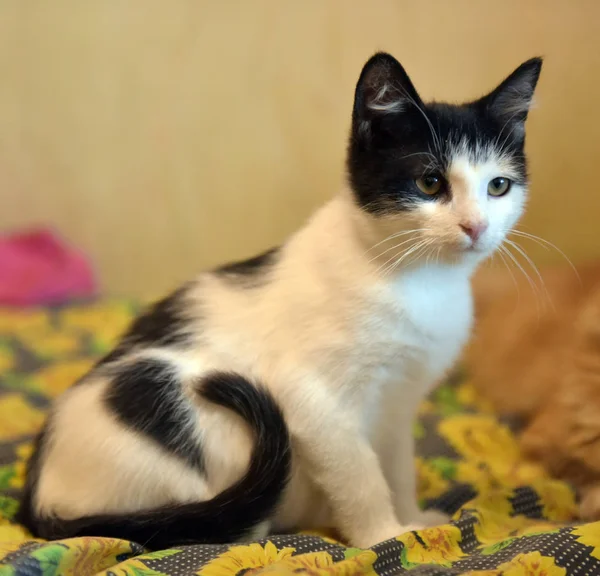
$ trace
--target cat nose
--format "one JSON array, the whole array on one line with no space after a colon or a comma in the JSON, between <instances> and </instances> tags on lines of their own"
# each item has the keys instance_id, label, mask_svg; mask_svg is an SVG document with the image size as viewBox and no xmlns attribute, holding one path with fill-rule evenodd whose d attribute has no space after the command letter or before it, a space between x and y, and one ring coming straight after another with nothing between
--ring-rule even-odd
<instances>
[{"instance_id":1,"label":"cat nose","mask_svg":"<svg viewBox=\"0 0 600 576\"><path fill-rule=\"evenodd\" d=\"M461 223L460 228L470 237L473 242L476 242L480 237L488 228L488 223L481 221L479 222L475 222Z\"/></svg>"}]
</instances>

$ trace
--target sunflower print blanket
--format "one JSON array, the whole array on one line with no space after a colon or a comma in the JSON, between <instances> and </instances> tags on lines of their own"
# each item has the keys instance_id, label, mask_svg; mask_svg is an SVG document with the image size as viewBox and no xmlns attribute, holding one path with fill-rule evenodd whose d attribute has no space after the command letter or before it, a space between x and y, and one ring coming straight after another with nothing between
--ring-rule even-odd
<instances>
[{"instance_id":1,"label":"sunflower print blanket","mask_svg":"<svg viewBox=\"0 0 600 576\"><path fill-rule=\"evenodd\" d=\"M246 576L262 574L367 575L387 576L409 571L424 575L474 574L555 576L600 574L600 523L579 525L575 524L576 501L571 488L548 477L540 467L524 461L508 425L497 420L487 405L477 398L466 377L456 373L423 404L414 431L418 454L419 492L423 507L435 507L452 515L452 521L443 526L407 533L367 550L349 548L325 534L305 534L274 536L258 542L236 545L195 545L150 552L137 543L114 539L88 537L49 542L34 539L14 521L32 437L42 424L49 402L88 370L95 360L109 349L137 310L130 302L112 300L52 309L0 310L0 576L104 575L125 576Z\"/></svg>"}]
</instances>

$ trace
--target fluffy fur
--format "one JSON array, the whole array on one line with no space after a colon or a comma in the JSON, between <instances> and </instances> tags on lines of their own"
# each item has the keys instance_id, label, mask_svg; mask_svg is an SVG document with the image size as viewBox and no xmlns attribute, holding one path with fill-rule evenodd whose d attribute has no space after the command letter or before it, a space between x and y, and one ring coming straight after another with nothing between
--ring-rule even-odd
<instances>
[{"instance_id":1,"label":"fluffy fur","mask_svg":"<svg viewBox=\"0 0 600 576\"><path fill-rule=\"evenodd\" d=\"M569 266L542 270L548 295L544 297L532 291L525 279L520 279L516 290L510 279L500 272L489 271L478 276L475 283L475 297L477 314L476 335L467 355L467 362L477 388L501 413L521 419L523 426L521 441L525 453L546 466L551 473L572 483L581 490L581 516L588 520L600 520L600 263L593 263L579 268L579 278Z\"/></svg>"},{"instance_id":2,"label":"fluffy fur","mask_svg":"<svg viewBox=\"0 0 600 576\"><path fill-rule=\"evenodd\" d=\"M472 318L470 274L498 245L521 214L527 192L523 126L542 62L537 59L525 63L487 97L464 105L424 104L400 64L388 54L377 54L366 64L357 84L348 157L349 185L318 211L306 225L279 248L254 259L204 273L136 321L117 349L55 404L30 467L21 518L37 535L51 537L90 534L128 537L153 547L192 541L219 542L284 530L335 527L352 545L368 547L417 525L439 521L439 515L422 513L417 506L411 428L416 405L452 365L470 334ZM498 198L488 193L491 180L499 177L513 182L508 193ZM439 185L434 194L423 190L423 177Z\"/></svg>"}]
</instances>

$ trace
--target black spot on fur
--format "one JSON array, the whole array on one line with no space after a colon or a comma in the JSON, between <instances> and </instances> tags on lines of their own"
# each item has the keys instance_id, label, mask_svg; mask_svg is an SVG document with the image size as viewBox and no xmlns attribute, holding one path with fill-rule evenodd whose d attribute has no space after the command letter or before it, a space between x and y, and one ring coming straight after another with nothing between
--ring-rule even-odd
<instances>
[{"instance_id":1,"label":"black spot on fur","mask_svg":"<svg viewBox=\"0 0 600 576\"><path fill-rule=\"evenodd\" d=\"M225 277L229 280L247 286L262 284L269 272L276 263L279 251L279 248L273 248L259 255L249 259L224 265L215 270L215 273L220 276Z\"/></svg>"},{"instance_id":2,"label":"black spot on fur","mask_svg":"<svg viewBox=\"0 0 600 576\"><path fill-rule=\"evenodd\" d=\"M461 105L423 102L403 68L393 57L387 54L378 54L369 60L363 69L356 88L347 162L349 178L358 204L369 213L379 214L413 209L418 203L449 200L451 191L447 185L435 196L426 195L417 187L415 180L426 175L434 174L443 176L452 157L452 152L460 142L466 143L468 153L474 155L487 146L492 146L508 155L517 168L519 181L525 182L527 175L524 147L524 123L527 116L526 110L515 115L511 110L531 99L541 68L541 59L533 59L523 64L489 95L476 101Z\"/></svg>"},{"instance_id":3,"label":"black spot on fur","mask_svg":"<svg viewBox=\"0 0 600 576\"><path fill-rule=\"evenodd\" d=\"M139 344L147 344L165 346L175 345L184 342L188 336L190 331L184 316L186 304L185 299L188 287L184 286L156 304L147 312L136 319L125 338L129 341Z\"/></svg>"},{"instance_id":4,"label":"black spot on fur","mask_svg":"<svg viewBox=\"0 0 600 576\"><path fill-rule=\"evenodd\" d=\"M83 536L114 537L137 542L153 549L161 549L192 543L226 543L242 540L261 522L272 516L287 484L291 468L291 455L289 434L282 414L271 395L264 389L258 388L238 374L215 373L204 378L198 384L198 393L209 401L232 410L247 421L255 436L255 444L248 471L238 482L209 501L165 506L159 508L124 514L105 514L68 520L52 517L41 517L30 514L25 524L32 533L47 540Z\"/></svg>"},{"instance_id":5,"label":"black spot on fur","mask_svg":"<svg viewBox=\"0 0 600 576\"><path fill-rule=\"evenodd\" d=\"M120 359L135 347L150 346L171 346L182 345L189 341L192 335L192 329L185 313L187 306L186 301L189 287L185 285L163 299L154 304L134 320L116 348L101 360L100 364L110 363Z\"/></svg>"},{"instance_id":6,"label":"black spot on fur","mask_svg":"<svg viewBox=\"0 0 600 576\"><path fill-rule=\"evenodd\" d=\"M204 464L195 422L195 410L183 393L180 381L174 367L165 362L152 359L142 359L125 366L121 366L107 390L106 403L122 422L131 428L149 437L166 450L180 457L192 467L203 470Z\"/></svg>"},{"instance_id":7,"label":"black spot on fur","mask_svg":"<svg viewBox=\"0 0 600 576\"><path fill-rule=\"evenodd\" d=\"M36 519L33 502L37 489L41 469L43 454L48 434L48 429L50 425L49 420L34 440L32 455L28 461L26 469L26 479L18 511L15 518L16 522L23 525L31 531L35 524Z\"/></svg>"}]
</instances>

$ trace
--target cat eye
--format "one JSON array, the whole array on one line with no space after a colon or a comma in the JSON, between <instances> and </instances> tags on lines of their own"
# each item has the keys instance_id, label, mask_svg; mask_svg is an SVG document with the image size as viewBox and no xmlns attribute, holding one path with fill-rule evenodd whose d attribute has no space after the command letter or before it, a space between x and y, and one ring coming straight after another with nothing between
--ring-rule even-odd
<instances>
[{"instance_id":1,"label":"cat eye","mask_svg":"<svg viewBox=\"0 0 600 576\"><path fill-rule=\"evenodd\" d=\"M512 181L506 178L502 177L498 177L491 180L488 184L488 195L495 197L499 197L504 195L511 189Z\"/></svg>"},{"instance_id":2,"label":"cat eye","mask_svg":"<svg viewBox=\"0 0 600 576\"><path fill-rule=\"evenodd\" d=\"M414 181L415 182L420 191L427 195L433 195L437 194L441 190L443 182L442 178L438 176L434 175L427 175Z\"/></svg>"}]
</instances>

